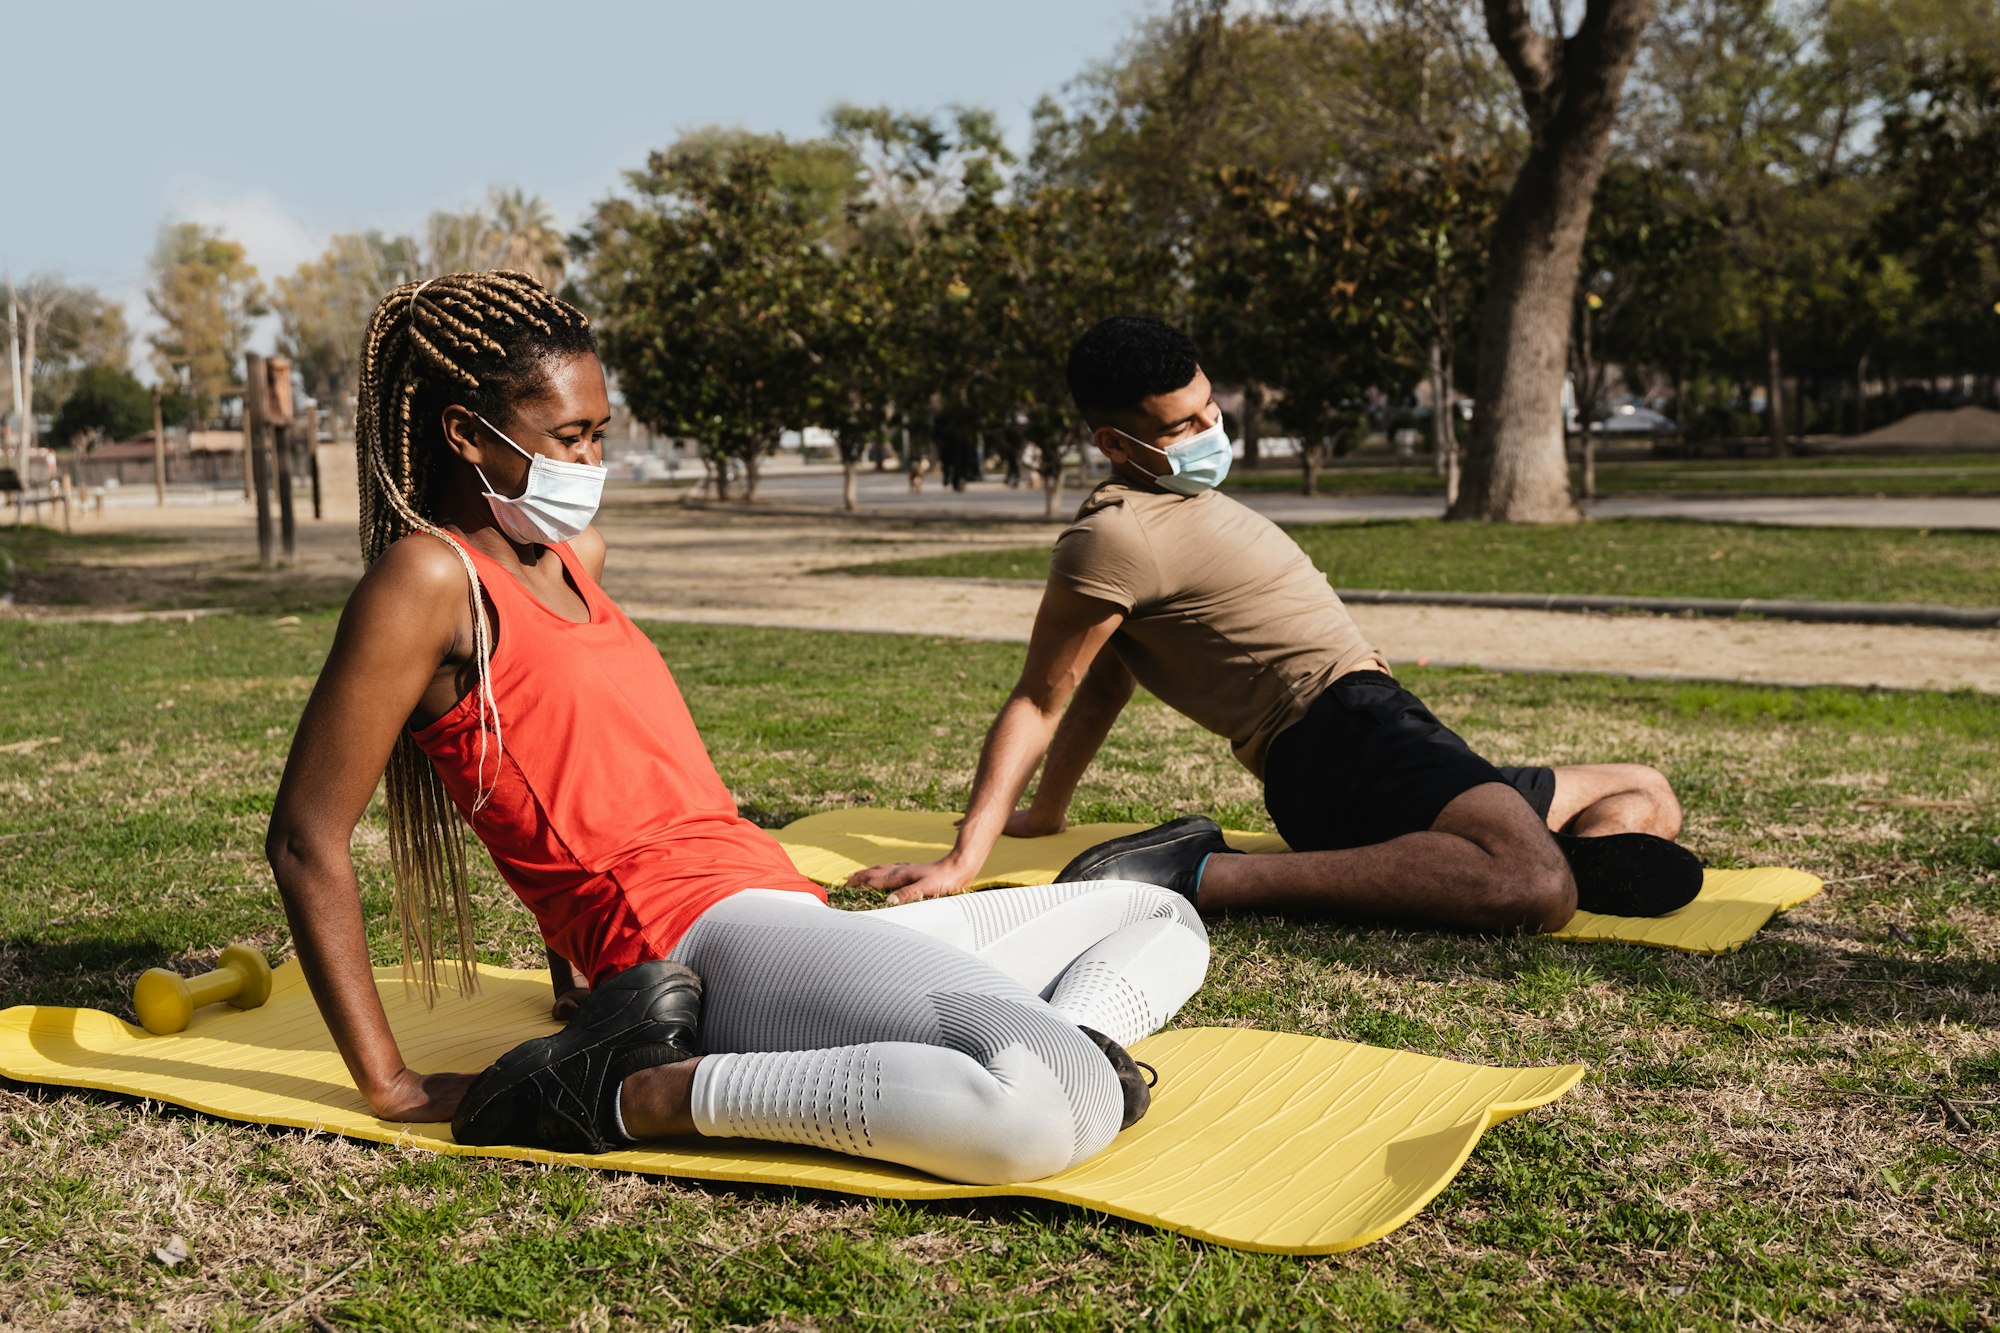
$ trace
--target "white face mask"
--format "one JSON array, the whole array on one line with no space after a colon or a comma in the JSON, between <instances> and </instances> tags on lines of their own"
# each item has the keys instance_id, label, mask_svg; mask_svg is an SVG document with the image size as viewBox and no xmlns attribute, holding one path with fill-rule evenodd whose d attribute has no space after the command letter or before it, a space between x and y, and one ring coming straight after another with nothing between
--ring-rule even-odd
<instances>
[{"instance_id":1,"label":"white face mask","mask_svg":"<svg viewBox=\"0 0 2000 1333\"><path fill-rule=\"evenodd\" d=\"M480 468L474 468L487 488L484 494L497 525L512 540L526 544L552 544L572 540L588 527L598 508L607 469L603 466L561 461L527 452L480 414L474 416L504 442L531 461L526 487L518 498L497 494Z\"/></svg>"},{"instance_id":2,"label":"white face mask","mask_svg":"<svg viewBox=\"0 0 2000 1333\"><path fill-rule=\"evenodd\" d=\"M1190 497L1220 485L1227 474L1233 457L1233 449L1219 414L1217 422L1194 436L1165 448L1140 440L1114 427L1112 429L1134 443L1164 457L1169 465L1169 472L1153 477L1154 481L1164 489Z\"/></svg>"}]
</instances>

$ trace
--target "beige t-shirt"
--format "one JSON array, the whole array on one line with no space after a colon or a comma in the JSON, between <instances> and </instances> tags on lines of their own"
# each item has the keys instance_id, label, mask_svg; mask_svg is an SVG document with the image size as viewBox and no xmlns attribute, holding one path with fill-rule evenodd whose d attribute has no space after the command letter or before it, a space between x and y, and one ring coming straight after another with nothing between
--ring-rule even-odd
<instances>
[{"instance_id":1,"label":"beige t-shirt","mask_svg":"<svg viewBox=\"0 0 2000 1333\"><path fill-rule=\"evenodd\" d=\"M1187 497L1114 479L1093 490L1055 544L1050 580L1123 609L1128 616L1109 642L1139 683L1198 724L1229 739L1235 758L1261 779L1268 746L1333 680L1378 658L1328 581L1280 527L1232 498L1214 490Z\"/></svg>"}]
</instances>

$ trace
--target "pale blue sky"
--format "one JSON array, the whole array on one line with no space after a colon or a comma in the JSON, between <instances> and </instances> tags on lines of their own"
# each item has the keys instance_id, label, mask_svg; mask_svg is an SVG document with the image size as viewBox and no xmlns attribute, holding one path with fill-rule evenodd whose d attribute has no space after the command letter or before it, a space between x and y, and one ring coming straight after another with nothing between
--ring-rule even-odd
<instances>
[{"instance_id":1,"label":"pale blue sky","mask_svg":"<svg viewBox=\"0 0 2000 1333\"><path fill-rule=\"evenodd\" d=\"M842 100L923 110L958 102L993 107L1018 141L1034 101L1115 52L1154 0L829 0L673 0L650 4L621 0L277 0L255 5L225 0L7 0L7 100L27 116L11 120L0 214L0 262L19 275L50 269L136 304L153 239L163 220L192 219L227 227L269 278L316 254L330 233L363 229L413 230L433 208L473 206L495 185L518 186L546 197L566 227L678 131L718 122L805 137L818 131L827 108Z\"/></svg>"}]
</instances>

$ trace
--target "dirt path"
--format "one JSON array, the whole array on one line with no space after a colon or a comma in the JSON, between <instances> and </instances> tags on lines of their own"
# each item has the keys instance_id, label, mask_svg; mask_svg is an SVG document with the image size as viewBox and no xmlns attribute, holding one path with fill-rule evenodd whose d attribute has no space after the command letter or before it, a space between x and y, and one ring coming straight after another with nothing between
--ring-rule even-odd
<instances>
[{"instance_id":1,"label":"dirt path","mask_svg":"<svg viewBox=\"0 0 2000 1333\"><path fill-rule=\"evenodd\" d=\"M746 518L694 513L615 490L601 521L612 551L605 586L631 614L643 618L1025 641L1040 594L1035 587L963 581L817 574L817 569L966 549L1045 544L1058 528L1033 526L866 525L831 520ZM1357 619L1393 661L1864 686L1963 688L2000 693L2000 632L1409 606L1357 607ZM173 605L198 605L204 582L256 579L254 540L247 506L234 503L203 507L114 509L79 524L79 531L120 531L172 537L173 542L94 557L92 586L124 590L122 606L174 593ZM288 578L334 587L359 572L351 511L301 525L299 558Z\"/></svg>"}]
</instances>

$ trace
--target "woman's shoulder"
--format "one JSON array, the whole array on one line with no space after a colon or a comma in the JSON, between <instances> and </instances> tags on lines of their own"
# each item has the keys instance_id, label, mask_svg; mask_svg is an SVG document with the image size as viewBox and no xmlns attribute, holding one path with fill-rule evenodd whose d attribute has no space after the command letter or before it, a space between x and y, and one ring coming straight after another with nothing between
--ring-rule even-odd
<instances>
[{"instance_id":1,"label":"woman's shoulder","mask_svg":"<svg viewBox=\"0 0 2000 1333\"><path fill-rule=\"evenodd\" d=\"M466 556L445 539L426 533L413 533L392 544L365 572L348 600L347 618L368 624L387 617L408 622L448 622L455 631L468 614L467 594L471 584L466 567Z\"/></svg>"},{"instance_id":2,"label":"woman's shoulder","mask_svg":"<svg viewBox=\"0 0 2000 1333\"><path fill-rule=\"evenodd\" d=\"M468 590L471 586L460 554L437 537L417 533L392 544L365 572L349 596L341 620L338 642L368 646L368 653L415 660L436 652L438 661L450 660L460 643L468 641L472 625Z\"/></svg>"},{"instance_id":3,"label":"woman's shoulder","mask_svg":"<svg viewBox=\"0 0 2000 1333\"><path fill-rule=\"evenodd\" d=\"M465 556L447 539L422 531L405 536L391 545L364 575L362 583L421 597L463 596L468 586Z\"/></svg>"}]
</instances>

